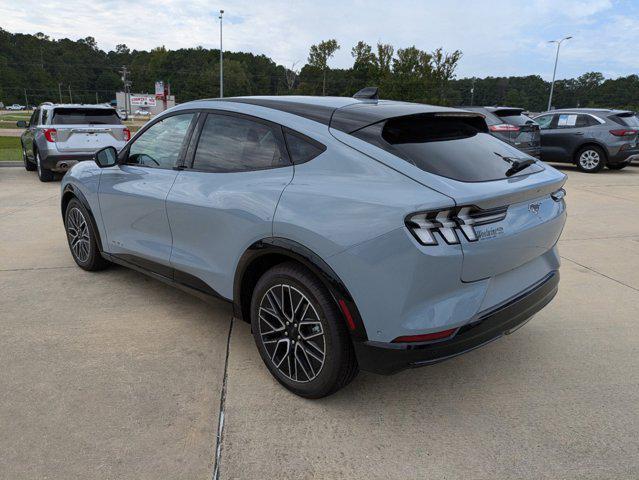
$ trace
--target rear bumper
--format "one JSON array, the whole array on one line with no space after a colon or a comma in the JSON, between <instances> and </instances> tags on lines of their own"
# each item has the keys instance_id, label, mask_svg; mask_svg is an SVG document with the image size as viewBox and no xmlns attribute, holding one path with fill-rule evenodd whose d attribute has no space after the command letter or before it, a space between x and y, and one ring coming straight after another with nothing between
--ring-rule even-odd
<instances>
[{"instance_id":1,"label":"rear bumper","mask_svg":"<svg viewBox=\"0 0 639 480\"><path fill-rule=\"evenodd\" d=\"M68 155L49 155L44 158L41 158L42 167L46 169L58 172L65 172L78 162L95 159L93 154L82 154L76 155L70 154Z\"/></svg>"},{"instance_id":2,"label":"rear bumper","mask_svg":"<svg viewBox=\"0 0 639 480\"><path fill-rule=\"evenodd\" d=\"M615 155L609 155L608 159L608 163L615 164L625 163L632 162L637 162L639 158L639 148L631 148L627 149L618 151Z\"/></svg>"},{"instance_id":3,"label":"rear bumper","mask_svg":"<svg viewBox=\"0 0 639 480\"><path fill-rule=\"evenodd\" d=\"M514 331L550 302L558 292L559 272L553 271L534 286L487 312L480 312L474 320L459 329L452 339L422 344L408 343L389 343L370 341L353 342L360 369L381 374L391 374L409 368L437 363L480 347Z\"/></svg>"}]
</instances>

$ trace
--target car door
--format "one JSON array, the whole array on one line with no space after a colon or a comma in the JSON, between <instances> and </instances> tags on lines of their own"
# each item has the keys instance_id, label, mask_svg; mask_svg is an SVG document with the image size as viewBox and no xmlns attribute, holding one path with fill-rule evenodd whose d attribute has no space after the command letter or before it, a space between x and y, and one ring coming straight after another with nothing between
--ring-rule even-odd
<instances>
[{"instance_id":1,"label":"car door","mask_svg":"<svg viewBox=\"0 0 639 480\"><path fill-rule=\"evenodd\" d=\"M540 124L541 147L541 158L545 161L553 161L560 162L573 161L569 152L569 148L566 143L570 138L569 132L567 132L566 126L568 121L576 122L576 115L564 114L548 114L536 118L535 121ZM561 120L562 125L558 124Z\"/></svg>"},{"instance_id":2,"label":"car door","mask_svg":"<svg viewBox=\"0 0 639 480\"><path fill-rule=\"evenodd\" d=\"M35 135L35 130L39 123L40 109L36 109L33 113L29 120L28 128L23 132L22 137L22 143L27 153L30 158L35 158L34 155L33 146Z\"/></svg>"},{"instance_id":3,"label":"car door","mask_svg":"<svg viewBox=\"0 0 639 480\"><path fill-rule=\"evenodd\" d=\"M185 169L180 171L167 199L167 210L173 237L171 264L175 270L175 279L200 290L212 291L226 298L231 298L235 267L241 255L252 243L272 236L273 215L282 192L292 179L294 171L288 157L280 126L257 118L228 112L210 112L201 118L199 128L192 141L191 155Z\"/></svg>"},{"instance_id":4,"label":"car door","mask_svg":"<svg viewBox=\"0 0 639 480\"><path fill-rule=\"evenodd\" d=\"M178 174L177 165L183 158L196 116L196 112L177 112L150 125L121 152L118 165L102 170L99 187L99 201L102 219L107 237L107 251L131 263L170 277L172 273L169 264L172 241L165 205L167 195Z\"/></svg>"}]
</instances>

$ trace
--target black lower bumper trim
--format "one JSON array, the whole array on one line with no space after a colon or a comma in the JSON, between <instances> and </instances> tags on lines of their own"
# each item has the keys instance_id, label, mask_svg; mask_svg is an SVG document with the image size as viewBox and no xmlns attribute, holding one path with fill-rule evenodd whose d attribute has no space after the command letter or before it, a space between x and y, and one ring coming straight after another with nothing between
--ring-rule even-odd
<instances>
[{"instance_id":1,"label":"black lower bumper trim","mask_svg":"<svg viewBox=\"0 0 639 480\"><path fill-rule=\"evenodd\" d=\"M42 166L46 169L53 170L58 169L58 162L78 162L90 160L94 160L94 155L90 154L82 154L76 155L70 154L68 155L50 155L44 158L41 158L41 162Z\"/></svg>"},{"instance_id":2,"label":"black lower bumper trim","mask_svg":"<svg viewBox=\"0 0 639 480\"><path fill-rule=\"evenodd\" d=\"M370 341L354 342L355 350L360 369L381 374L392 374L407 368L437 363L480 347L512 332L524 324L536 313L549 303L557 293L559 281L559 271L554 271L528 290L487 312L479 313L474 321L460 328L452 339L440 342L423 344L403 343L387 343Z\"/></svg>"}]
</instances>

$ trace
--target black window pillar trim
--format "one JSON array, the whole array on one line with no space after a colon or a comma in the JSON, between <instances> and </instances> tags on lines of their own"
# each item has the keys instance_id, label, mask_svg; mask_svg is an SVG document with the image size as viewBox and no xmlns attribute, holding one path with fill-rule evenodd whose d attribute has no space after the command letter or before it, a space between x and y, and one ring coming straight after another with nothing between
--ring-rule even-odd
<instances>
[{"instance_id":1,"label":"black window pillar trim","mask_svg":"<svg viewBox=\"0 0 639 480\"><path fill-rule=\"evenodd\" d=\"M329 291L342 317L344 316L339 306L339 300L343 300L352 316L356 326L355 330L349 332L352 338L359 341L368 339L365 327L358 309L349 291L334 270L318 255L300 243L281 237L269 237L253 243L244 253L237 264L233 289L233 312L236 317L250 323L250 300L247 305L242 302L242 287L244 276L251 264L261 257L271 254L277 254L299 262L314 273Z\"/></svg>"}]
</instances>

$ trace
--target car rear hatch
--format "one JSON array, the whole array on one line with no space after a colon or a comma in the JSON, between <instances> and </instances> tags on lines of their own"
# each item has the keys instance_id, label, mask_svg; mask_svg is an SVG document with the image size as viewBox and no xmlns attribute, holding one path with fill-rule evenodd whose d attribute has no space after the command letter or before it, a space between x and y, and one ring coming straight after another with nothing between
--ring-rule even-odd
<instances>
[{"instance_id":1,"label":"car rear hatch","mask_svg":"<svg viewBox=\"0 0 639 480\"><path fill-rule=\"evenodd\" d=\"M73 108L66 107L54 109L51 126L56 130L55 140L57 149L61 152L69 153L93 151L108 146L120 148L130 135L129 130L121 124L120 120L115 110L103 108L92 109L88 108Z\"/></svg>"},{"instance_id":2,"label":"car rear hatch","mask_svg":"<svg viewBox=\"0 0 639 480\"><path fill-rule=\"evenodd\" d=\"M534 160L513 147L491 136L482 117L477 114L447 109L438 112L430 110L397 117L387 118L344 135L333 130L335 137L372 156L423 184L451 198L451 208L437 219L434 235L438 242L461 243L464 258L461 276L462 281L474 281L500 274L518 267L542 255L556 244L565 222L565 204L561 198L566 176L552 168L539 162L524 166ZM371 151L363 142L378 148ZM419 211L428 211L428 205L424 205ZM454 232L441 232L449 226Z\"/></svg>"},{"instance_id":3,"label":"car rear hatch","mask_svg":"<svg viewBox=\"0 0 639 480\"><path fill-rule=\"evenodd\" d=\"M539 126L534 120L523 114L523 109L513 108L498 108L491 112L501 119L503 128L509 132L509 136L510 142L518 148L527 151L532 149L536 149L540 147L540 131ZM499 126L491 126L490 129L499 128Z\"/></svg>"}]
</instances>

